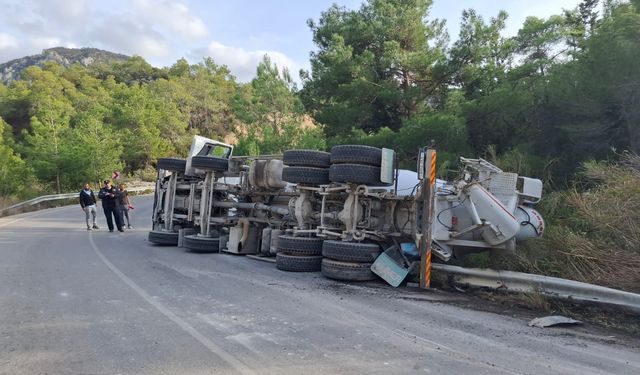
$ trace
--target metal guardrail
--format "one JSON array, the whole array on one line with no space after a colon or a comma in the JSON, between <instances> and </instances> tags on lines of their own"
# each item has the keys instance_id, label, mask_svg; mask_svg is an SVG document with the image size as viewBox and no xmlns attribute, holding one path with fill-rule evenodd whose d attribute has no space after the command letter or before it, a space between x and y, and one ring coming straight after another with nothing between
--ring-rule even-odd
<instances>
[{"instance_id":1,"label":"metal guardrail","mask_svg":"<svg viewBox=\"0 0 640 375\"><path fill-rule=\"evenodd\" d=\"M51 195L47 195L41 196L22 202L13 205L2 209L0 209L0 217L11 214L11 212L17 213L22 212L27 208L33 207L45 202L49 202L67 199L71 199L79 197L79 192L74 192L70 193ZM128 192L134 193L138 193L153 189L155 185L151 183L149 186L135 187L136 188L127 189Z\"/></svg>"},{"instance_id":2,"label":"metal guardrail","mask_svg":"<svg viewBox=\"0 0 640 375\"><path fill-rule=\"evenodd\" d=\"M433 264L433 271L451 274L454 282L460 285L465 285L517 292L535 292L551 298L559 298L582 303L591 303L617 307L636 313L640 313L640 294L631 293L591 284L547 276L509 271L499 271L487 269L467 268L441 264Z\"/></svg>"}]
</instances>

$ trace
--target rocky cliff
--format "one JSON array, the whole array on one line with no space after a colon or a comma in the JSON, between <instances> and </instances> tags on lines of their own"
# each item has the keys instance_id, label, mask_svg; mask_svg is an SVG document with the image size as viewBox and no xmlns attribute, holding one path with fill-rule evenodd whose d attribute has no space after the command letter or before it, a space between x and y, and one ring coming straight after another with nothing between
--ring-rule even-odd
<instances>
[{"instance_id":1,"label":"rocky cliff","mask_svg":"<svg viewBox=\"0 0 640 375\"><path fill-rule=\"evenodd\" d=\"M15 59L0 65L0 81L6 84L14 80L19 79L23 70L31 66L40 66L49 61L53 61L63 66L67 67L75 63L79 63L85 66L98 63L107 63L115 61L127 60L129 56L98 49L94 48L81 48L77 49L73 48L56 47L54 48L46 49L40 54Z\"/></svg>"}]
</instances>

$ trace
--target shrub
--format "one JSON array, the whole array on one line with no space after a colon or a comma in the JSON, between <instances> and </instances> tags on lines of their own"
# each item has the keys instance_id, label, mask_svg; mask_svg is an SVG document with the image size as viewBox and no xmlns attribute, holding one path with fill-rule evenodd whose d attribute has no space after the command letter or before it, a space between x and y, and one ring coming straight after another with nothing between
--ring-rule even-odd
<instances>
[{"instance_id":1,"label":"shrub","mask_svg":"<svg viewBox=\"0 0 640 375\"><path fill-rule=\"evenodd\" d=\"M135 180L138 180L148 182L152 182L156 180L157 176L157 171L154 167L150 166L144 167L146 168L136 170L131 177Z\"/></svg>"},{"instance_id":2,"label":"shrub","mask_svg":"<svg viewBox=\"0 0 640 375\"><path fill-rule=\"evenodd\" d=\"M640 155L624 154L618 163L590 162L584 164L579 184L571 190L552 194L542 202L541 210L546 217L548 229L543 238L529 243L522 247L514 262L514 267L527 271L593 283L640 293ZM585 186L589 186L587 190L580 190Z\"/></svg>"}]
</instances>

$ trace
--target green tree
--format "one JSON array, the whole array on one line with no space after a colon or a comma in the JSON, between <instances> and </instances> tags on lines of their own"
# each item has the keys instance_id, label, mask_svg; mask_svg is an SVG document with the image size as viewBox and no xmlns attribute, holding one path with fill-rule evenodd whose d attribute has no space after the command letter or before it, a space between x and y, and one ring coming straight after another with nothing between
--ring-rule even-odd
<instances>
[{"instance_id":1,"label":"green tree","mask_svg":"<svg viewBox=\"0 0 640 375\"><path fill-rule=\"evenodd\" d=\"M268 55L265 55L257 68L256 78L251 81L251 101L247 109L251 122L265 126L270 125L275 135L280 134L282 126L289 121L300 121L302 113L302 106L300 100L294 93L294 84L287 69L283 69L281 74L276 64L272 63Z\"/></svg>"},{"instance_id":2,"label":"green tree","mask_svg":"<svg viewBox=\"0 0 640 375\"><path fill-rule=\"evenodd\" d=\"M640 13L631 5L621 4L611 10L609 15L600 21L598 27L586 43L586 50L580 59L556 68L551 78L549 91L550 99L555 105L552 109L556 117L561 120L566 130L573 137L574 150L584 158L603 158L609 153L611 148L631 151L636 153L640 152L640 71L637 63L640 58Z\"/></svg>"},{"instance_id":3,"label":"green tree","mask_svg":"<svg viewBox=\"0 0 640 375\"><path fill-rule=\"evenodd\" d=\"M237 90L235 80L226 66L219 66L210 58L205 58L201 63L191 66L192 73L187 77L182 77L178 80L186 89L191 99L186 102L184 107L190 115L189 124L189 129L199 134L212 138L222 138L234 129L235 121L232 103Z\"/></svg>"},{"instance_id":4,"label":"green tree","mask_svg":"<svg viewBox=\"0 0 640 375\"><path fill-rule=\"evenodd\" d=\"M234 109L240 121L249 126L259 133L263 127L270 126L273 134L278 135L282 130L283 125L292 121L301 121L303 110L301 102L294 92L294 85L287 69L283 69L282 74L276 64L272 63L270 57L265 55L257 68L256 76L249 85L245 85L239 89L234 99Z\"/></svg>"},{"instance_id":5,"label":"green tree","mask_svg":"<svg viewBox=\"0 0 640 375\"><path fill-rule=\"evenodd\" d=\"M574 10L565 10L563 16L565 20L564 22L567 28L567 44L571 49L570 54L575 57L584 51L586 42L593 33L598 24L598 13L596 8L600 0L583 0Z\"/></svg>"},{"instance_id":6,"label":"green tree","mask_svg":"<svg viewBox=\"0 0 640 375\"><path fill-rule=\"evenodd\" d=\"M26 156L30 163L34 168L38 177L43 180L53 182L56 192L60 193L63 187L61 179L64 171L64 161L62 156L69 141L69 121L74 112L74 108L65 95L75 89L69 82L57 76L49 70L43 70L36 67L32 67L25 70L24 79L30 83L29 101L31 106L31 124L29 132L25 136L26 142L29 146Z\"/></svg>"},{"instance_id":7,"label":"green tree","mask_svg":"<svg viewBox=\"0 0 640 375\"><path fill-rule=\"evenodd\" d=\"M172 78L181 78L179 77L186 78L192 76L192 71L191 67L186 59L182 58L169 68L169 77Z\"/></svg>"},{"instance_id":8,"label":"green tree","mask_svg":"<svg viewBox=\"0 0 640 375\"><path fill-rule=\"evenodd\" d=\"M449 52L449 71L451 75L451 82L454 86L459 87L464 91L466 98L471 99L486 95L505 81L506 74L512 63L514 50L514 43L512 39L500 36L504 29L508 13L502 11L487 24L473 9L463 11L459 37Z\"/></svg>"},{"instance_id":9,"label":"green tree","mask_svg":"<svg viewBox=\"0 0 640 375\"><path fill-rule=\"evenodd\" d=\"M167 80L162 78L153 82L146 86L155 108L158 112L160 116L158 126L162 137L170 142L172 151L176 154L186 153L189 147L191 135L188 130L190 115L189 111L186 107L188 101L193 99L188 93L185 88L179 81L173 80Z\"/></svg>"},{"instance_id":10,"label":"green tree","mask_svg":"<svg viewBox=\"0 0 640 375\"><path fill-rule=\"evenodd\" d=\"M265 55L258 67L256 76L250 84L241 88L235 98L235 108L238 118L244 122L244 129L240 129L241 136L238 142L236 151L241 154L267 154L280 153L287 149L294 148L301 148L322 149L326 147L321 128L313 124L304 117L302 105L295 91L295 86L287 70L280 71L276 65L272 63L269 57Z\"/></svg>"},{"instance_id":11,"label":"green tree","mask_svg":"<svg viewBox=\"0 0 640 375\"><path fill-rule=\"evenodd\" d=\"M13 197L23 198L29 195L34 189L35 177L32 169L27 164L10 146L8 140L11 136L9 133L9 125L0 117L0 160L3 160L0 164L0 200Z\"/></svg>"},{"instance_id":12,"label":"green tree","mask_svg":"<svg viewBox=\"0 0 640 375\"><path fill-rule=\"evenodd\" d=\"M306 107L317 121L326 125L327 135L332 136L351 133L351 129L362 129L368 132L387 126L394 130L399 129L403 120L420 111L428 105L437 105L440 91L445 89L445 78L437 72L445 59L443 51L445 36L442 21L425 22L431 4L431 0L408 0L404 1L370 0L357 11L350 11L335 5L322 14L318 23L311 20L308 23L313 33L313 39L319 51L311 53L311 74L302 71L303 84L302 97Z\"/></svg>"},{"instance_id":13,"label":"green tree","mask_svg":"<svg viewBox=\"0 0 640 375\"><path fill-rule=\"evenodd\" d=\"M98 78L105 79L111 76L119 83L134 84L143 84L151 82L159 78L167 78L167 71L153 67L140 56L134 56L124 61L120 61L109 64L95 64L91 69Z\"/></svg>"},{"instance_id":14,"label":"green tree","mask_svg":"<svg viewBox=\"0 0 640 375\"><path fill-rule=\"evenodd\" d=\"M557 14L546 19L531 16L526 19L518 34L514 39L517 45L516 50L523 58L523 64L518 70L528 74L536 74L541 76L545 75L550 67L556 63L567 54L568 50L561 47L561 42L566 40L569 30L565 24L565 18Z\"/></svg>"},{"instance_id":15,"label":"green tree","mask_svg":"<svg viewBox=\"0 0 640 375\"><path fill-rule=\"evenodd\" d=\"M21 80L16 80L11 83L9 87L1 86L5 88L0 91L0 115L11 127L14 135L20 134L23 130L28 129L30 122L30 115L31 107L29 99L30 95L30 89L27 81Z\"/></svg>"},{"instance_id":16,"label":"green tree","mask_svg":"<svg viewBox=\"0 0 640 375\"><path fill-rule=\"evenodd\" d=\"M123 151L126 146L111 126L102 122L108 110L100 105L96 105L96 107L85 110L74 119L75 125L69 135L70 139L70 145L65 151L64 156L65 168L71 173L67 173L69 186L78 186L87 181L99 182L111 175L114 170L121 171L123 166L122 157Z\"/></svg>"},{"instance_id":17,"label":"green tree","mask_svg":"<svg viewBox=\"0 0 640 375\"><path fill-rule=\"evenodd\" d=\"M158 101L154 100L144 86L120 86L114 96L114 100L111 114L115 132L104 132L104 137L113 137L119 140L125 146L123 156L130 170L144 169L148 167L160 157L169 154L176 153L172 146L170 140L165 137L161 129L162 114L158 106Z\"/></svg>"}]
</instances>

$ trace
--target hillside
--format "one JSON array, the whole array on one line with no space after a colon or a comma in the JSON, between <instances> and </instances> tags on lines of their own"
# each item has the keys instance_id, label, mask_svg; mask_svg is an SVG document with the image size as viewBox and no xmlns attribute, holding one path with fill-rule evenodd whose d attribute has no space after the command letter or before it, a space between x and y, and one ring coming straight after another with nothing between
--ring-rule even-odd
<instances>
[{"instance_id":1,"label":"hillside","mask_svg":"<svg viewBox=\"0 0 640 375\"><path fill-rule=\"evenodd\" d=\"M98 63L105 63L122 60L127 60L129 56L124 55L94 48L81 48L77 49L73 48L56 47L43 50L41 54L33 55L20 58L9 61L0 65L0 81L6 84L14 80L19 79L23 70L31 66L43 66L47 61L53 61L63 66L68 67L75 63L79 63L84 66L87 66Z\"/></svg>"}]
</instances>

